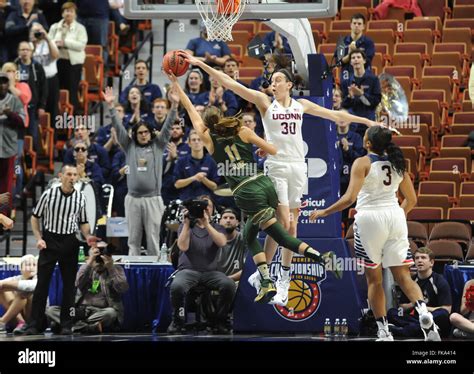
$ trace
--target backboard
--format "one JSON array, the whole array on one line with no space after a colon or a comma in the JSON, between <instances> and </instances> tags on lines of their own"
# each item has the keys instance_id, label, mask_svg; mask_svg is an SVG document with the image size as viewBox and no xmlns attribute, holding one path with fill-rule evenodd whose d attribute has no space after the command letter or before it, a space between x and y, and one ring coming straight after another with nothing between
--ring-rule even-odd
<instances>
[{"instance_id":1,"label":"backboard","mask_svg":"<svg viewBox=\"0 0 474 374\"><path fill-rule=\"evenodd\" d=\"M245 19L300 18L323 18L334 17L337 12L337 1L331 0L290 0L286 1L274 0L241 0L246 2L245 9L240 19ZM129 0L124 2L124 16L131 19L177 19L196 18L199 16L196 5L193 0Z\"/></svg>"}]
</instances>

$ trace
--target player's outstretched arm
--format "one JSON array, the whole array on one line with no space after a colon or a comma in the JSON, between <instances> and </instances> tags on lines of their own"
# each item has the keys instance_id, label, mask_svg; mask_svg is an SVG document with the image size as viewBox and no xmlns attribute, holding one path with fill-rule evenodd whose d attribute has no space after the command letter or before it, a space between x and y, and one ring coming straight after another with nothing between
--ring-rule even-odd
<instances>
[{"instance_id":1,"label":"player's outstretched arm","mask_svg":"<svg viewBox=\"0 0 474 374\"><path fill-rule=\"evenodd\" d=\"M346 192L339 200L329 207L325 209L313 211L309 219L313 221L321 217L325 217L336 212L341 211L351 206L355 202L364 182L366 176L370 168L370 161L368 157L362 157L355 160L351 170L350 182Z\"/></svg>"},{"instance_id":2,"label":"player's outstretched arm","mask_svg":"<svg viewBox=\"0 0 474 374\"><path fill-rule=\"evenodd\" d=\"M239 137L245 142L248 143L252 143L265 152L271 155L275 155L277 153L277 149L274 145L267 142L256 134L255 132L246 127L242 127L239 133Z\"/></svg>"},{"instance_id":3,"label":"player's outstretched arm","mask_svg":"<svg viewBox=\"0 0 474 374\"><path fill-rule=\"evenodd\" d=\"M203 142L205 146L212 155L213 151L213 143L207 128L204 123L201 117L192 103L189 98L183 90L173 73L169 72L165 72L170 80L172 84L173 89L179 94L180 101L183 106L187 112L191 120L193 127Z\"/></svg>"},{"instance_id":4,"label":"player's outstretched arm","mask_svg":"<svg viewBox=\"0 0 474 374\"><path fill-rule=\"evenodd\" d=\"M268 107L271 103L267 95L259 91L247 88L221 71L215 70L204 62L189 54L183 51L179 53L191 64L199 67L222 84L225 88L230 90L244 99L256 105L261 112L265 112Z\"/></svg>"},{"instance_id":5,"label":"player's outstretched arm","mask_svg":"<svg viewBox=\"0 0 474 374\"><path fill-rule=\"evenodd\" d=\"M403 180L400 184L399 188L401 192L405 198L401 205L402 209L405 211L405 215L407 215L417 203L417 198L415 190L409 174L405 171Z\"/></svg>"},{"instance_id":6,"label":"player's outstretched arm","mask_svg":"<svg viewBox=\"0 0 474 374\"><path fill-rule=\"evenodd\" d=\"M306 99L300 99L298 100L303 106L304 112L310 114L334 121L341 121L359 123L365 124L369 127L382 124L365 118L353 115L344 111L337 111L328 109L320 106Z\"/></svg>"}]
</instances>

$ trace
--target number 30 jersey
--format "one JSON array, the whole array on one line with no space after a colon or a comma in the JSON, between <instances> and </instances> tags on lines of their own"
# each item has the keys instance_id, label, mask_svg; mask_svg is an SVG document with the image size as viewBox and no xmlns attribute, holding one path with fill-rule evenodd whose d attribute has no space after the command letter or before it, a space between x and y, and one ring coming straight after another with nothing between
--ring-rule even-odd
<instances>
[{"instance_id":1,"label":"number 30 jersey","mask_svg":"<svg viewBox=\"0 0 474 374\"><path fill-rule=\"evenodd\" d=\"M390 161L384 156L379 156L371 153L367 155L371 161L371 167L369 172L364 181L362 188L359 193L357 199L356 210L390 207L398 207L399 205L396 193L403 179L403 175L398 174L392 167Z\"/></svg>"},{"instance_id":2,"label":"number 30 jersey","mask_svg":"<svg viewBox=\"0 0 474 374\"><path fill-rule=\"evenodd\" d=\"M291 161L304 162L305 160L304 146L302 134L303 112L303 106L297 101L291 98L291 103L289 107L285 108L276 99L270 105L262 119L266 140L270 143L276 146L278 150L276 155L268 155L267 160L287 162Z\"/></svg>"}]
</instances>

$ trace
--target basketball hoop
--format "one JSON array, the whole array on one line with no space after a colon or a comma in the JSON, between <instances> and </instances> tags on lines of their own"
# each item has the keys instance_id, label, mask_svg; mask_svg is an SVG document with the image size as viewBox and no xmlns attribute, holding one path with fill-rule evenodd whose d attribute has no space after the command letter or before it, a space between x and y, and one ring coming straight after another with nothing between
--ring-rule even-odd
<instances>
[{"instance_id":1,"label":"basketball hoop","mask_svg":"<svg viewBox=\"0 0 474 374\"><path fill-rule=\"evenodd\" d=\"M233 40L232 35L232 29L234 25L240 18L244 10L246 4L248 0L196 0L196 6L202 18L207 31L208 40L227 41Z\"/></svg>"}]
</instances>

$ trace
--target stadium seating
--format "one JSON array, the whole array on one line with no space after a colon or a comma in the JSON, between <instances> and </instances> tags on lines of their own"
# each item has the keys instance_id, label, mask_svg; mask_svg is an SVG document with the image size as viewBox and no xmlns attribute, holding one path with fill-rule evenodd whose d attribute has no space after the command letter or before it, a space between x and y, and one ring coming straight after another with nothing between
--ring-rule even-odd
<instances>
[{"instance_id":1,"label":"stadium seating","mask_svg":"<svg viewBox=\"0 0 474 374\"><path fill-rule=\"evenodd\" d=\"M466 253L472 239L471 226L463 223L457 222L442 222L434 225L433 229L431 231L429 239L430 242L436 240L446 240L453 241L459 244Z\"/></svg>"},{"instance_id":2,"label":"stadium seating","mask_svg":"<svg viewBox=\"0 0 474 374\"><path fill-rule=\"evenodd\" d=\"M408 231L408 236L410 240L414 241L417 245L419 247L425 246L427 244L428 240L428 234L427 229L425 225L419 222L413 221L407 221Z\"/></svg>"},{"instance_id":3,"label":"stadium seating","mask_svg":"<svg viewBox=\"0 0 474 374\"><path fill-rule=\"evenodd\" d=\"M428 220L442 220L443 218L443 212L442 208L438 207L415 207L408 213L407 218L409 220L419 221Z\"/></svg>"}]
</instances>

